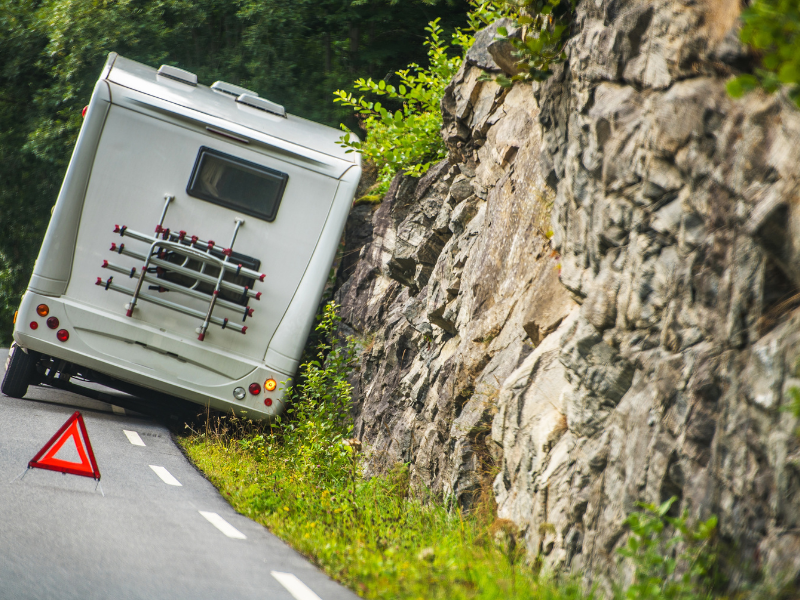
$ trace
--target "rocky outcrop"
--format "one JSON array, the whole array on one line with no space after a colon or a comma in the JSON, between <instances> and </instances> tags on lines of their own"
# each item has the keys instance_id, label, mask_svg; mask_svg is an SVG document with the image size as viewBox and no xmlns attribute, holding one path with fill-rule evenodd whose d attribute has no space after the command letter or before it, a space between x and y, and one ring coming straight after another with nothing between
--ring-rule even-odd
<instances>
[{"instance_id":1,"label":"rocky outcrop","mask_svg":"<svg viewBox=\"0 0 800 600\"><path fill-rule=\"evenodd\" d=\"M622 522L638 501L662 501L674 495L695 519L718 514L720 534L736 561L734 585L764 573L773 580L792 581L800 574L800 445L797 419L785 409L791 388L800 383L796 360L800 353L800 205L798 200L800 112L785 97L753 94L740 101L726 96L725 80L748 60L735 38L737 2L597 2L582 0L567 49L569 60L544 84L518 84L508 90L479 77L504 50L488 39L465 63L442 102L449 157L418 181L399 177L374 214L353 272L337 293L347 328L364 342L361 366L355 378L357 435L369 446L368 473L379 473L398 461L410 463L414 483L470 506L482 490L494 493L500 518L513 520L524 532L529 551L551 567L606 574L616 567L615 549L625 540Z\"/></svg>"}]
</instances>

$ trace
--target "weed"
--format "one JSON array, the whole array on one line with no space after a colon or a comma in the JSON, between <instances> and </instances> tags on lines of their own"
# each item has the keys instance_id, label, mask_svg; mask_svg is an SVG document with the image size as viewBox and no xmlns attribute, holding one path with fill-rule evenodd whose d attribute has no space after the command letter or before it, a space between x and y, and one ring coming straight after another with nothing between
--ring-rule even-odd
<instances>
[{"instance_id":1,"label":"weed","mask_svg":"<svg viewBox=\"0 0 800 600\"><path fill-rule=\"evenodd\" d=\"M734 78L728 82L727 89L731 96L738 97L756 88L761 88L770 94L785 86L791 99L800 107L800 6L796 0L754 0L742 13L741 41L756 50L759 55L760 65L752 74L746 73Z\"/></svg>"},{"instance_id":2,"label":"weed","mask_svg":"<svg viewBox=\"0 0 800 600\"><path fill-rule=\"evenodd\" d=\"M634 581L623 591L620 587L614 595L620 600L697 600L711 597L716 564L716 555L713 545L717 522L716 516L689 526L687 511L678 517L669 516L670 510L677 498L673 497L660 505L638 504L644 511L632 513L624 523L632 530L627 544L617 552L622 556L632 560L634 567Z\"/></svg>"}]
</instances>

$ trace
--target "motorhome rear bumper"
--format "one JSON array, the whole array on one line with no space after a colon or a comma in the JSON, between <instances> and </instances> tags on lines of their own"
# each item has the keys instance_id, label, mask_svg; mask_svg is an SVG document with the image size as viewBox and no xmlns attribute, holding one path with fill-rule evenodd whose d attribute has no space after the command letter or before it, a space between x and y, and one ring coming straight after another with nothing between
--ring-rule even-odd
<instances>
[{"instance_id":1,"label":"motorhome rear bumper","mask_svg":"<svg viewBox=\"0 0 800 600\"><path fill-rule=\"evenodd\" d=\"M252 418L265 419L281 414L284 408L283 388L290 375L268 366L209 347L200 351L179 337L136 320L105 313L75 302L66 297L56 298L44 296L28 291L23 298L14 332L14 339L20 346L91 369L113 378L167 394L219 410L245 413ZM36 306L46 304L50 310L49 315L59 319L57 330L66 329L70 337L65 343L58 340L56 331L46 326L46 319L37 315ZM239 386L247 390L252 382L260 385L262 393L255 395L248 392L243 402L234 399L233 390ZM278 389L268 393L263 387L267 378L278 381ZM38 323L36 330L30 327L32 320ZM270 407L265 404L266 398L272 399Z\"/></svg>"}]
</instances>

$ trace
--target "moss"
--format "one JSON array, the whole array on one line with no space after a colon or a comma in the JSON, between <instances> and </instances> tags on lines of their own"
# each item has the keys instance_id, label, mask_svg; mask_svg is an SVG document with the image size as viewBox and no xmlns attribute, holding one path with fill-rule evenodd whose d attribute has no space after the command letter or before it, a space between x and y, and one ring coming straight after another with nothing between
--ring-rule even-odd
<instances>
[{"instance_id":1,"label":"moss","mask_svg":"<svg viewBox=\"0 0 800 600\"><path fill-rule=\"evenodd\" d=\"M365 195L360 197L354 201L353 205L355 206L363 204L379 204L382 202L384 195L372 194L374 195Z\"/></svg>"}]
</instances>

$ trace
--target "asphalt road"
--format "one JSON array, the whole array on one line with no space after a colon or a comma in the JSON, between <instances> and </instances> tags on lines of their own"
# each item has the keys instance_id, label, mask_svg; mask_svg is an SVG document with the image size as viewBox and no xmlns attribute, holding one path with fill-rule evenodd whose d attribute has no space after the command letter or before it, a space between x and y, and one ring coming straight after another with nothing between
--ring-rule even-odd
<instances>
[{"instance_id":1,"label":"asphalt road","mask_svg":"<svg viewBox=\"0 0 800 600\"><path fill-rule=\"evenodd\" d=\"M259 524L237 514L212 486L184 457L163 425L140 415L130 414L108 404L51 388L32 387L23 401L0 395L0 600L45 599L193 599L355 600L357 596L333 581ZM28 462L76 409L82 412L101 474L101 490L92 479L37 469L25 470ZM77 461L77 454L68 441L56 458ZM4 369L7 350L0 350L0 378ZM136 433L144 446L133 444L126 431Z\"/></svg>"}]
</instances>

